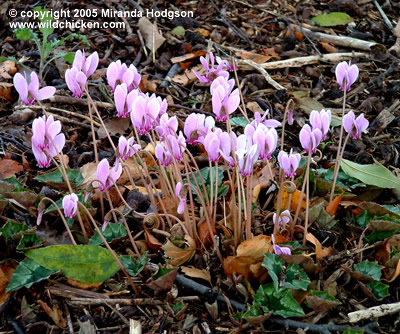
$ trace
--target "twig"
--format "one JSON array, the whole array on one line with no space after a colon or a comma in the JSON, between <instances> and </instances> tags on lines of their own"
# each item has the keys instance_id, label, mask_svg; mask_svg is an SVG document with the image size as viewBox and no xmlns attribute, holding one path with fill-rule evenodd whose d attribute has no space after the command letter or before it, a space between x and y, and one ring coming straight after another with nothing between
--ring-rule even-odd
<instances>
[{"instance_id":1,"label":"twig","mask_svg":"<svg viewBox=\"0 0 400 334\"><path fill-rule=\"evenodd\" d=\"M376 334L379 327L376 322L372 322L362 327L351 327L346 325L326 324L320 324L304 323L299 321L288 319L283 319L269 318L268 322L280 325L285 327L300 328L307 328L311 332L326 334L330 334L331 331L336 332L342 332L348 329L364 330L366 334Z\"/></svg>"},{"instance_id":2,"label":"twig","mask_svg":"<svg viewBox=\"0 0 400 334\"><path fill-rule=\"evenodd\" d=\"M283 68L296 67L300 67L321 62L326 62L335 63L357 57L358 58L368 58L368 54L361 52L351 52L347 53L337 53L325 54L321 56L313 56L299 57L277 61L258 64L257 65L264 69L269 70ZM239 68L242 70L250 70L254 67L247 63L247 60L239 60Z\"/></svg>"},{"instance_id":3,"label":"twig","mask_svg":"<svg viewBox=\"0 0 400 334\"><path fill-rule=\"evenodd\" d=\"M383 10L377 1L375 0L374 3L381 15L385 23L389 29L393 32L393 26L391 22L388 18Z\"/></svg>"},{"instance_id":4,"label":"twig","mask_svg":"<svg viewBox=\"0 0 400 334\"><path fill-rule=\"evenodd\" d=\"M149 298L119 298L115 299L103 298L75 298L70 299L70 304L79 305L97 305L107 303L105 304L112 305L118 304L123 305L163 305L167 302L164 300ZM181 301L188 301L197 302L201 299L197 296L185 296L181 297L178 297L174 300Z\"/></svg>"},{"instance_id":5,"label":"twig","mask_svg":"<svg viewBox=\"0 0 400 334\"><path fill-rule=\"evenodd\" d=\"M380 306L376 306L366 309L357 311L349 313L348 315L350 322L357 322L366 319L372 318L372 317L376 318L396 313L400 312L400 302L395 303L379 305Z\"/></svg>"},{"instance_id":6,"label":"twig","mask_svg":"<svg viewBox=\"0 0 400 334\"><path fill-rule=\"evenodd\" d=\"M88 103L87 99L70 97L58 96L54 96L49 99L51 103L52 102L59 103L71 104L76 105L76 104L83 105L87 105ZM94 101L92 102L99 108L114 109L115 107L113 104L104 102Z\"/></svg>"},{"instance_id":7,"label":"twig","mask_svg":"<svg viewBox=\"0 0 400 334\"><path fill-rule=\"evenodd\" d=\"M267 82L268 83L276 89L279 90L286 90L286 88L281 85L274 80L272 78L268 73L261 65L256 63L253 61L246 59L244 60L243 60L240 62L248 65L256 69L263 75Z\"/></svg>"},{"instance_id":8,"label":"twig","mask_svg":"<svg viewBox=\"0 0 400 334\"><path fill-rule=\"evenodd\" d=\"M371 42L346 36L335 36L319 32L316 32L301 26L294 25L295 28L313 38L323 42L331 43L335 45L340 46L367 51L372 51L374 50L382 53L386 53L386 49L384 45L375 42Z\"/></svg>"},{"instance_id":9,"label":"twig","mask_svg":"<svg viewBox=\"0 0 400 334\"><path fill-rule=\"evenodd\" d=\"M178 64L174 64L169 70L166 76L163 80L161 84L160 83L160 88L162 88L167 87L168 83L170 83L172 78L176 75L180 73L181 71L181 66Z\"/></svg>"},{"instance_id":10,"label":"twig","mask_svg":"<svg viewBox=\"0 0 400 334\"><path fill-rule=\"evenodd\" d=\"M400 55L400 18L396 26L393 31L395 36L397 37L397 39L395 43L389 50L390 53L394 52L398 55Z\"/></svg>"}]
</instances>

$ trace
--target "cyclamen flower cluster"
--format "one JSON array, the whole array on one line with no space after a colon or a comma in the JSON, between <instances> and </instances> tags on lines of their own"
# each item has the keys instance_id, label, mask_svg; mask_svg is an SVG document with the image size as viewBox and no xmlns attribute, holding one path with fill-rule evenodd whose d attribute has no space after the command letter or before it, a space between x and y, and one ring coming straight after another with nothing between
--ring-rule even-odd
<instances>
[{"instance_id":1,"label":"cyclamen flower cluster","mask_svg":"<svg viewBox=\"0 0 400 334\"><path fill-rule=\"evenodd\" d=\"M308 124L304 125L300 132L299 136L301 144L304 150L308 153L311 151L311 153L315 153L320 143L325 137L329 130L330 125L331 121L331 111L322 109L320 112L313 110L310 115L310 123L312 127Z\"/></svg>"},{"instance_id":2,"label":"cyclamen flower cluster","mask_svg":"<svg viewBox=\"0 0 400 334\"><path fill-rule=\"evenodd\" d=\"M73 65L72 69L67 69L65 75L65 79L68 87L72 92L74 97L81 98L85 89L86 83L88 79L94 72L97 68L99 60L97 52L92 53L91 55L86 58L84 51L78 50L75 54Z\"/></svg>"},{"instance_id":3,"label":"cyclamen flower cluster","mask_svg":"<svg viewBox=\"0 0 400 334\"><path fill-rule=\"evenodd\" d=\"M47 99L53 96L56 90L54 87L49 86L39 89L40 86L38 77L36 73L32 72L30 75L30 81L29 84L25 74L25 77L18 73L15 75L13 80L15 88L19 94L21 99L26 105L30 105L34 104L35 100L42 100Z\"/></svg>"}]
</instances>

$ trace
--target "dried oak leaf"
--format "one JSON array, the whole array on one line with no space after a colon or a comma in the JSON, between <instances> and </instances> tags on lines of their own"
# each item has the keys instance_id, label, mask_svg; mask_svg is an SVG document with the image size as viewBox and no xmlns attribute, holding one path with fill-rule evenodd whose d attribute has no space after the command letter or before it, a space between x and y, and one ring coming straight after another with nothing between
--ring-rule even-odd
<instances>
[{"instance_id":1,"label":"dried oak leaf","mask_svg":"<svg viewBox=\"0 0 400 334\"><path fill-rule=\"evenodd\" d=\"M23 168L17 161L9 159L3 159L1 160L0 161L0 180L9 178L22 171L23 171Z\"/></svg>"}]
</instances>

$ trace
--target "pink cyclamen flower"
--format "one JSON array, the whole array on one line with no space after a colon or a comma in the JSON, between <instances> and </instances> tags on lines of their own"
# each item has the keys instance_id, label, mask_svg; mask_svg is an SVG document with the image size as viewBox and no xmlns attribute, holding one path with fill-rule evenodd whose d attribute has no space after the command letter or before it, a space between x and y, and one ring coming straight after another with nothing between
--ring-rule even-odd
<instances>
[{"instance_id":1,"label":"pink cyclamen flower","mask_svg":"<svg viewBox=\"0 0 400 334\"><path fill-rule=\"evenodd\" d=\"M127 64L121 64L121 60L116 60L118 61L110 63L107 69L107 80L113 92L118 84L124 83L127 85L128 91L138 88L141 80L141 77L134 65L130 65L128 69Z\"/></svg>"},{"instance_id":2,"label":"pink cyclamen flower","mask_svg":"<svg viewBox=\"0 0 400 334\"><path fill-rule=\"evenodd\" d=\"M69 218L73 218L76 214L77 213L78 205L79 200L77 195L73 193L72 194L64 196L62 203L62 206L64 210L64 213L65 217Z\"/></svg>"},{"instance_id":3,"label":"pink cyclamen flower","mask_svg":"<svg viewBox=\"0 0 400 334\"><path fill-rule=\"evenodd\" d=\"M179 135L177 138L176 134L171 135L171 134L166 137L166 140L165 145L172 155L177 161L181 160L186 147L186 142L182 132L181 131Z\"/></svg>"},{"instance_id":4,"label":"pink cyclamen flower","mask_svg":"<svg viewBox=\"0 0 400 334\"><path fill-rule=\"evenodd\" d=\"M350 66L351 62L347 63L348 62L343 61L336 66L335 75L336 73L336 79L339 85L341 90L347 89L346 90L346 91L350 91L351 86L357 79L359 74L359 70L356 64L355 66L354 64ZM344 80L346 82L346 86L344 89Z\"/></svg>"},{"instance_id":5,"label":"pink cyclamen flower","mask_svg":"<svg viewBox=\"0 0 400 334\"><path fill-rule=\"evenodd\" d=\"M221 155L224 159L226 163L229 167L235 167L235 161L231 154L235 149L236 148L237 138L235 133L231 131L231 136L226 132L222 132L219 136L220 142L220 146L219 151Z\"/></svg>"},{"instance_id":6,"label":"pink cyclamen flower","mask_svg":"<svg viewBox=\"0 0 400 334\"><path fill-rule=\"evenodd\" d=\"M207 61L204 57L200 57L200 61L205 69L206 71L205 76L201 75L195 71L193 71L195 75L196 75L200 82L204 83L211 82L218 77L221 76L227 79L229 77L229 73L227 71L223 70L224 65L225 67L225 62L221 62L216 69L214 68L215 60L214 56L212 52L211 51L209 55L210 57L210 66Z\"/></svg>"},{"instance_id":7,"label":"pink cyclamen flower","mask_svg":"<svg viewBox=\"0 0 400 334\"><path fill-rule=\"evenodd\" d=\"M291 249L288 247L282 247L276 244L275 243L275 236L272 234L271 236L273 244L273 249L275 254L279 256L282 255L291 255Z\"/></svg>"},{"instance_id":8,"label":"pink cyclamen flower","mask_svg":"<svg viewBox=\"0 0 400 334\"><path fill-rule=\"evenodd\" d=\"M187 193L181 189L183 188L181 181L176 184L175 193L176 195L179 199L179 204L177 209L177 213L181 215L184 211L186 203L186 197L185 193Z\"/></svg>"},{"instance_id":9,"label":"pink cyclamen flower","mask_svg":"<svg viewBox=\"0 0 400 334\"><path fill-rule=\"evenodd\" d=\"M133 144L134 140L133 136L127 140L124 136L120 136L119 141L118 148L121 159L126 160L131 157L139 151L141 147L139 144Z\"/></svg>"},{"instance_id":10,"label":"pink cyclamen flower","mask_svg":"<svg viewBox=\"0 0 400 334\"><path fill-rule=\"evenodd\" d=\"M165 139L167 135L175 135L177 131L178 127L178 120L176 116L170 117L165 112L160 118L160 125L156 126L156 130L159 134L161 138L161 139Z\"/></svg>"},{"instance_id":11,"label":"pink cyclamen flower","mask_svg":"<svg viewBox=\"0 0 400 334\"><path fill-rule=\"evenodd\" d=\"M104 159L98 164L97 169L97 179L100 181L98 186L99 190L104 192L112 187L122 174L122 166L117 160L111 170L107 159Z\"/></svg>"},{"instance_id":12,"label":"pink cyclamen flower","mask_svg":"<svg viewBox=\"0 0 400 334\"><path fill-rule=\"evenodd\" d=\"M322 137L322 133L320 129L318 128L312 130L310 126L307 124L305 125L304 125L300 132L299 136L301 144L306 153L310 153L309 152L311 148L311 153L315 153L316 150L321 141Z\"/></svg>"},{"instance_id":13,"label":"pink cyclamen flower","mask_svg":"<svg viewBox=\"0 0 400 334\"><path fill-rule=\"evenodd\" d=\"M132 110L132 106L134 101L139 95L140 94L138 90L132 90L132 91L128 93L128 89L126 84L122 83L116 87L114 95L114 99L116 108L117 109L118 117L127 118Z\"/></svg>"},{"instance_id":14,"label":"pink cyclamen flower","mask_svg":"<svg viewBox=\"0 0 400 334\"><path fill-rule=\"evenodd\" d=\"M359 115L356 119L355 114L351 111L343 117L343 126L346 132L349 133L351 138L353 139L357 139L361 137L361 133L365 130L366 130L369 124L369 120L365 119L364 114Z\"/></svg>"},{"instance_id":15,"label":"pink cyclamen flower","mask_svg":"<svg viewBox=\"0 0 400 334\"><path fill-rule=\"evenodd\" d=\"M277 146L278 136L274 127L269 129L261 123L257 128L253 134L253 142L259 146L260 151L259 158L263 160L265 159L269 160L271 157Z\"/></svg>"},{"instance_id":16,"label":"pink cyclamen flower","mask_svg":"<svg viewBox=\"0 0 400 334\"><path fill-rule=\"evenodd\" d=\"M51 159L61 152L64 146L65 142L65 136L61 133L61 125L60 121L54 121L53 116L48 117L44 116L34 120L32 126L32 149L35 157L37 161L37 165L42 168L49 167L51 163Z\"/></svg>"},{"instance_id":17,"label":"pink cyclamen flower","mask_svg":"<svg viewBox=\"0 0 400 334\"><path fill-rule=\"evenodd\" d=\"M228 80L222 77L216 78L211 85L210 89L212 96L212 104L213 112L216 116L217 120L222 121L226 121L229 115L235 111L238 107L240 103L240 96L238 88L232 91L234 84L234 80Z\"/></svg>"},{"instance_id":18,"label":"pink cyclamen flower","mask_svg":"<svg viewBox=\"0 0 400 334\"><path fill-rule=\"evenodd\" d=\"M293 113L294 112L293 109L288 109L287 111L288 123L289 125L293 125L294 120Z\"/></svg>"},{"instance_id":19,"label":"pink cyclamen flower","mask_svg":"<svg viewBox=\"0 0 400 334\"><path fill-rule=\"evenodd\" d=\"M300 154L296 152L296 154L292 153L293 149L291 149L289 155L285 152L284 151L280 151L278 155L278 161L280 166L283 170L285 174L286 177L293 177L296 175L296 171L299 165L301 158Z\"/></svg>"},{"instance_id":20,"label":"pink cyclamen flower","mask_svg":"<svg viewBox=\"0 0 400 334\"><path fill-rule=\"evenodd\" d=\"M244 134L237 138L236 152L239 168L239 172L244 176L248 176L252 174L254 165L258 159L260 151L259 145L253 143L251 137Z\"/></svg>"},{"instance_id":21,"label":"pink cyclamen flower","mask_svg":"<svg viewBox=\"0 0 400 334\"><path fill-rule=\"evenodd\" d=\"M218 135L214 132L210 132L205 136L204 141L204 147L207 152L208 156L208 159L212 162L217 162L221 156L219 148L220 148L220 140Z\"/></svg>"},{"instance_id":22,"label":"pink cyclamen flower","mask_svg":"<svg viewBox=\"0 0 400 334\"><path fill-rule=\"evenodd\" d=\"M278 121L274 119L266 119L266 115L267 116L269 111L267 109L263 115L262 117L259 112L255 112L254 115L254 119L250 124L255 128L257 128L259 124L262 124L269 128L275 128L281 125L282 124Z\"/></svg>"},{"instance_id":23,"label":"pink cyclamen flower","mask_svg":"<svg viewBox=\"0 0 400 334\"><path fill-rule=\"evenodd\" d=\"M65 79L68 87L71 91L72 92L74 97L80 98L82 97L84 92L87 79L86 75L76 67L72 67L71 69L67 69L65 73Z\"/></svg>"},{"instance_id":24,"label":"pink cyclamen flower","mask_svg":"<svg viewBox=\"0 0 400 334\"><path fill-rule=\"evenodd\" d=\"M54 87L49 86L39 89L40 86L38 77L36 73L32 72L30 75L30 83L28 84L27 78L18 73L14 77L13 82L15 88L19 94L21 99L26 105L30 105L34 104L36 98L38 101L42 100L47 99L53 96L56 90Z\"/></svg>"},{"instance_id":25,"label":"pink cyclamen flower","mask_svg":"<svg viewBox=\"0 0 400 334\"><path fill-rule=\"evenodd\" d=\"M289 210L282 211L278 219L278 227L281 228L283 223L285 225L289 224L290 220L290 214ZM272 222L275 223L277 216L274 212Z\"/></svg>"},{"instance_id":26,"label":"pink cyclamen flower","mask_svg":"<svg viewBox=\"0 0 400 334\"><path fill-rule=\"evenodd\" d=\"M99 60L98 54L96 51L86 58L84 51L78 50L75 54L73 65L73 67L75 67L80 71L84 73L88 79L90 75L94 73L94 72L97 68Z\"/></svg>"},{"instance_id":27,"label":"pink cyclamen flower","mask_svg":"<svg viewBox=\"0 0 400 334\"><path fill-rule=\"evenodd\" d=\"M161 165L164 166L169 166L169 165L172 161L172 155L170 152L170 151L165 142L164 142L157 144L155 150L155 155L160 162Z\"/></svg>"},{"instance_id":28,"label":"pink cyclamen flower","mask_svg":"<svg viewBox=\"0 0 400 334\"><path fill-rule=\"evenodd\" d=\"M184 133L186 137L189 144L197 144L199 141L199 137L204 136L205 134L205 128L204 124L205 120L205 115L203 114L191 113L186 119L184 126Z\"/></svg>"},{"instance_id":29,"label":"pink cyclamen flower","mask_svg":"<svg viewBox=\"0 0 400 334\"><path fill-rule=\"evenodd\" d=\"M142 94L137 97L134 101L132 106L132 110L130 114L131 119L132 123L137 129L140 135L144 135L148 133L152 129L156 126L156 120L158 119L161 108L159 100L154 95L150 97L146 95Z\"/></svg>"},{"instance_id":30,"label":"pink cyclamen flower","mask_svg":"<svg viewBox=\"0 0 400 334\"><path fill-rule=\"evenodd\" d=\"M313 110L310 115L310 123L312 127L312 129L318 128L321 130L322 136L322 140L324 140L329 130L330 125L331 121L331 111L329 110L322 109L320 112Z\"/></svg>"}]
</instances>

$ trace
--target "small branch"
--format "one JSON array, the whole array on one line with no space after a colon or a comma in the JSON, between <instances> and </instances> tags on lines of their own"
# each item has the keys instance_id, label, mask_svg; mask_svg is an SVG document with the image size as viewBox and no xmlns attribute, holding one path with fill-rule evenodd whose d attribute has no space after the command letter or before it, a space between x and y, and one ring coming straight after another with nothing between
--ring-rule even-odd
<instances>
[{"instance_id":1,"label":"small branch","mask_svg":"<svg viewBox=\"0 0 400 334\"><path fill-rule=\"evenodd\" d=\"M350 322L357 322L366 319L372 318L376 318L396 313L400 312L400 302L395 303L379 305L380 306L376 306L366 309L357 311L349 313L348 315Z\"/></svg>"},{"instance_id":2,"label":"small branch","mask_svg":"<svg viewBox=\"0 0 400 334\"><path fill-rule=\"evenodd\" d=\"M260 64L256 64L260 67L267 70L272 70L281 68L300 67L321 62L337 63L341 61L345 61L351 59L355 57L360 58L367 58L369 54L361 52L349 52L347 53L337 53L325 54L321 56L313 56L299 57L277 61L269 62ZM248 64L246 60L239 60L239 66L240 70L250 70L254 68L254 67Z\"/></svg>"},{"instance_id":3,"label":"small branch","mask_svg":"<svg viewBox=\"0 0 400 334\"><path fill-rule=\"evenodd\" d=\"M241 60L240 63L243 63L248 65L256 69L263 75L267 82L268 83L276 89L279 90L286 90L286 88L281 85L274 80L272 78L265 69L261 65L256 63L253 61L245 59L246 60Z\"/></svg>"},{"instance_id":4,"label":"small branch","mask_svg":"<svg viewBox=\"0 0 400 334\"><path fill-rule=\"evenodd\" d=\"M81 98L77 98L65 96L54 96L49 99L50 102L61 103L70 104L77 105L75 104L82 105L88 105L88 103L87 99ZM111 103L101 102L97 101L93 101L94 104L99 108L113 109L116 107Z\"/></svg>"},{"instance_id":5,"label":"small branch","mask_svg":"<svg viewBox=\"0 0 400 334\"><path fill-rule=\"evenodd\" d=\"M387 27L393 32L393 26L391 22L377 1L375 0L374 3L382 17Z\"/></svg>"},{"instance_id":6,"label":"small branch","mask_svg":"<svg viewBox=\"0 0 400 334\"><path fill-rule=\"evenodd\" d=\"M317 40L323 42L331 43L335 45L345 47L367 51L377 51L382 53L386 53L386 48L381 44L375 42L371 42L346 36L336 36L310 30L301 26L295 25L294 27L299 31L309 36L309 37Z\"/></svg>"}]
</instances>

